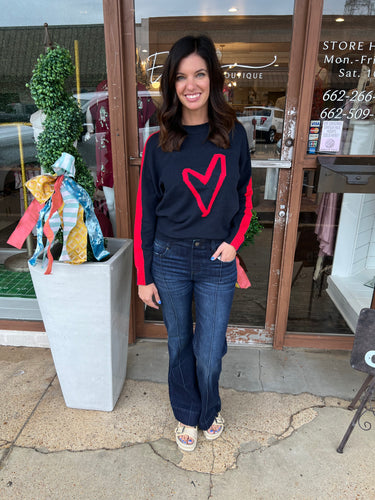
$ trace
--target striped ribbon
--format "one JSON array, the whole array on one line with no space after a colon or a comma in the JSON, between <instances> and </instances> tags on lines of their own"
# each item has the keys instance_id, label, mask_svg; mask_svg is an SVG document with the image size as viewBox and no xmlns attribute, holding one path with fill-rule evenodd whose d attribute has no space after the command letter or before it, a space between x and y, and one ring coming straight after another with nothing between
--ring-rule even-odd
<instances>
[{"instance_id":1,"label":"striped ribbon","mask_svg":"<svg viewBox=\"0 0 375 500\"><path fill-rule=\"evenodd\" d=\"M37 245L33 256L29 261L31 265L35 265L38 257L44 252L43 261L47 258L48 262L45 274L51 274L53 259L51 252L51 246L61 226L63 233L63 248L59 260L75 264L79 264L87 260L87 234L96 260L101 260L110 254L104 247L104 238L98 221L95 215L93 205L90 197L84 189L74 181L75 170L74 157L67 153L63 153L52 167L57 175L40 175L29 180L26 185L35 197L14 231L8 241L10 245L20 249L36 223L37 229ZM47 245L43 245L43 232L47 239Z\"/></svg>"}]
</instances>

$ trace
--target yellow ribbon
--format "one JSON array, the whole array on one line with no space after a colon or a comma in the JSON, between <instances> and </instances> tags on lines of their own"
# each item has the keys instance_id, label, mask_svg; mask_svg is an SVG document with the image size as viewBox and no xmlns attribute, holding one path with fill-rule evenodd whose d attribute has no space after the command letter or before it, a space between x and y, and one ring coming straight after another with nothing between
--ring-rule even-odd
<instances>
[{"instance_id":1,"label":"yellow ribbon","mask_svg":"<svg viewBox=\"0 0 375 500\"><path fill-rule=\"evenodd\" d=\"M66 250L69 257L68 261L72 264L81 264L87 260L87 229L84 220L84 210L81 204L79 205L76 223L69 233L66 243ZM55 183L58 177L57 175L39 175L27 181L26 185L37 201L41 204L46 203L53 194L55 187ZM58 211L61 227L64 228L64 214L63 214L65 203L63 202ZM52 225L52 220L50 224Z\"/></svg>"}]
</instances>

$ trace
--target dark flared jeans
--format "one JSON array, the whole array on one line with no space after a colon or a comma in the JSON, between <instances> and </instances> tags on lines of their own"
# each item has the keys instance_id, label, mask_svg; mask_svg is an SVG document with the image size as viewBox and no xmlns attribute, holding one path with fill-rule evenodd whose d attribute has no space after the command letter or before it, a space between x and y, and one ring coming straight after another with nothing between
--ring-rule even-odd
<instances>
[{"instance_id":1,"label":"dark flared jeans","mask_svg":"<svg viewBox=\"0 0 375 500\"><path fill-rule=\"evenodd\" d=\"M206 430L211 426L216 415L221 409L221 402L219 394L219 379L222 367L222 358L227 351L226 332L236 281L236 265L234 261L228 263L217 259L213 261L209 260L222 241L201 240L174 241L170 242L155 240L152 270L155 284L160 294L164 321L168 332L169 368L168 380L170 401L176 419L186 425L193 426L198 425L202 430ZM194 296L196 321L195 332L193 328L192 306Z\"/></svg>"}]
</instances>

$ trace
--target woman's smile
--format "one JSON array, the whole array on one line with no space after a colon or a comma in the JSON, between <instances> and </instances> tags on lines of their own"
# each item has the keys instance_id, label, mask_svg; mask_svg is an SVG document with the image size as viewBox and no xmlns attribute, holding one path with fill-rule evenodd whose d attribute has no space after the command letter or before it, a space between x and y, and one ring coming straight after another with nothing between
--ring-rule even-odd
<instances>
[{"instance_id":1,"label":"woman's smile","mask_svg":"<svg viewBox=\"0 0 375 500\"><path fill-rule=\"evenodd\" d=\"M198 99L199 99L199 98L201 94L199 93L195 93L197 94L185 94L185 97L190 101L194 101Z\"/></svg>"},{"instance_id":2,"label":"woman's smile","mask_svg":"<svg viewBox=\"0 0 375 500\"><path fill-rule=\"evenodd\" d=\"M210 81L206 61L196 53L193 53L182 59L178 67L176 75L175 87L177 95L182 105L182 119L184 124L189 125L201 124L208 121L208 101L210 93Z\"/></svg>"}]
</instances>

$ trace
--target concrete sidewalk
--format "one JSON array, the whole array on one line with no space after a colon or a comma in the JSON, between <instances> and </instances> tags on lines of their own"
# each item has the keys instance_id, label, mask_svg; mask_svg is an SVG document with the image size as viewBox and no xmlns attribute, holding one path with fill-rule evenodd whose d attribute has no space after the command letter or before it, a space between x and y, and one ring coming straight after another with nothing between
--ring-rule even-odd
<instances>
[{"instance_id":1,"label":"concrete sidewalk","mask_svg":"<svg viewBox=\"0 0 375 500\"><path fill-rule=\"evenodd\" d=\"M222 438L210 444L200 432L197 450L191 454L179 452L174 441L175 422L169 406L167 380L168 356L166 342L143 341L129 347L127 380L115 410L110 413L69 409L65 407L49 349L0 347L0 499L7 499L210 499L347 499L375 499L375 429L367 432L355 427L342 455L335 452L354 414L345 408L366 377L350 368L349 353L296 350L275 351L269 348L231 347L224 359L221 387L223 414L228 424ZM375 416L368 414L368 421L375 425Z\"/></svg>"}]
</instances>

